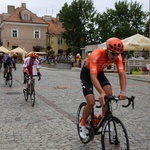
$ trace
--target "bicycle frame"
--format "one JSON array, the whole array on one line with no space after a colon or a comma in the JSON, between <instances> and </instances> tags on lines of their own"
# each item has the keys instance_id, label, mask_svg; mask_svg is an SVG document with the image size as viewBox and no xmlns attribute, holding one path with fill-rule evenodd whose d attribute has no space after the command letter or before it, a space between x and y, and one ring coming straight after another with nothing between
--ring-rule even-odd
<instances>
[{"instance_id":1,"label":"bicycle frame","mask_svg":"<svg viewBox=\"0 0 150 150\"><path fill-rule=\"evenodd\" d=\"M112 117L113 116L112 111L111 101L113 101L118 102L119 100L119 98L115 96L109 96L111 97L106 96L105 99L105 101L107 106L107 110L104 117L102 118L96 127L94 127L94 133L95 135L102 134L102 131L99 131L99 130L103 125L105 121L105 119L106 121L108 117ZM134 96L131 96L131 98L127 97L128 101L128 104L126 105L122 105L122 107L128 107L132 102L132 107L134 110ZM101 106L96 106L96 108L100 108L103 106L99 105ZM94 109L93 112L91 116L92 118L94 115ZM99 100L96 100L94 101L99 102Z\"/></svg>"},{"instance_id":2,"label":"bicycle frame","mask_svg":"<svg viewBox=\"0 0 150 150\"><path fill-rule=\"evenodd\" d=\"M38 81L39 79L40 81L40 76L36 75L32 75L30 76L31 75L27 76L26 81L27 79L27 88L23 90L24 95L26 102L28 99L29 94L30 96L30 98L32 107L34 107L35 103L35 94L34 81L33 77L38 76L39 77Z\"/></svg>"},{"instance_id":3,"label":"bicycle frame","mask_svg":"<svg viewBox=\"0 0 150 150\"><path fill-rule=\"evenodd\" d=\"M5 77L6 75L5 82L6 86L8 81L9 81L9 87L13 86L12 85L13 80L12 77L13 79L12 74L12 66L8 66L6 69L6 73Z\"/></svg>"},{"instance_id":4,"label":"bicycle frame","mask_svg":"<svg viewBox=\"0 0 150 150\"><path fill-rule=\"evenodd\" d=\"M32 77L39 77L38 80L40 80L40 76L36 75L28 75L26 81L27 79L27 88L30 88L31 83L32 84L34 88L34 83L35 85L34 81L34 78Z\"/></svg>"}]
</instances>

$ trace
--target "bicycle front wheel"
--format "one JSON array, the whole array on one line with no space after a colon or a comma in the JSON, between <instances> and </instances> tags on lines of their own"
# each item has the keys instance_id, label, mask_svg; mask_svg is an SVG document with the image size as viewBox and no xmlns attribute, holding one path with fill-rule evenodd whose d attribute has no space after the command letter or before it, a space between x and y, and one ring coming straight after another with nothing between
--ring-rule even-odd
<instances>
[{"instance_id":1,"label":"bicycle front wheel","mask_svg":"<svg viewBox=\"0 0 150 150\"><path fill-rule=\"evenodd\" d=\"M11 73L9 73L9 79L8 77L9 83L9 87L11 87L13 82L13 77Z\"/></svg>"},{"instance_id":2,"label":"bicycle front wheel","mask_svg":"<svg viewBox=\"0 0 150 150\"><path fill-rule=\"evenodd\" d=\"M28 93L27 89L25 89L23 90L25 101L29 100L28 99Z\"/></svg>"},{"instance_id":3,"label":"bicycle front wheel","mask_svg":"<svg viewBox=\"0 0 150 150\"><path fill-rule=\"evenodd\" d=\"M125 128L125 127L121 121L121 120L116 117L112 116L114 117L108 117L110 118L106 119L105 124L104 122L102 132L101 139L102 149L105 150L129 150L129 141L126 129Z\"/></svg>"},{"instance_id":4,"label":"bicycle front wheel","mask_svg":"<svg viewBox=\"0 0 150 150\"><path fill-rule=\"evenodd\" d=\"M31 90L30 88L30 98L32 107L34 107L35 103L35 91L32 83L30 86Z\"/></svg>"}]
</instances>

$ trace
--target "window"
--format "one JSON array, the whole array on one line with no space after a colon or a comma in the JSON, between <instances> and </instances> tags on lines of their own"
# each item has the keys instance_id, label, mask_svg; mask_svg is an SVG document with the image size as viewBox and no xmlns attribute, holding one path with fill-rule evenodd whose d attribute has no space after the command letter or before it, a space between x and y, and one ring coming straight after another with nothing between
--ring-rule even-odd
<instances>
[{"instance_id":1,"label":"window","mask_svg":"<svg viewBox=\"0 0 150 150\"><path fill-rule=\"evenodd\" d=\"M58 44L62 44L62 39L60 38L58 38Z\"/></svg>"},{"instance_id":2,"label":"window","mask_svg":"<svg viewBox=\"0 0 150 150\"><path fill-rule=\"evenodd\" d=\"M24 20L30 20L30 16L28 14L24 14Z\"/></svg>"},{"instance_id":3,"label":"window","mask_svg":"<svg viewBox=\"0 0 150 150\"><path fill-rule=\"evenodd\" d=\"M39 38L39 31L35 31L34 36L34 38L37 38L35 39Z\"/></svg>"},{"instance_id":4,"label":"window","mask_svg":"<svg viewBox=\"0 0 150 150\"><path fill-rule=\"evenodd\" d=\"M33 32L34 36L35 39L40 39L40 35L41 37L40 33L41 35L40 28L34 28L34 34Z\"/></svg>"},{"instance_id":5,"label":"window","mask_svg":"<svg viewBox=\"0 0 150 150\"><path fill-rule=\"evenodd\" d=\"M18 31L17 27L12 27L11 32L11 37L17 38L18 36Z\"/></svg>"}]
</instances>

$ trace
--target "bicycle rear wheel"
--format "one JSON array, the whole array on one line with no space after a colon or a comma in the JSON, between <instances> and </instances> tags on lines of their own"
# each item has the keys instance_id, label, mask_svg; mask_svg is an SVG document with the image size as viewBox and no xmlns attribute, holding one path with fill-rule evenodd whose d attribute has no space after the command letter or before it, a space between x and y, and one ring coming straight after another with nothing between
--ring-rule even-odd
<instances>
[{"instance_id":1,"label":"bicycle rear wheel","mask_svg":"<svg viewBox=\"0 0 150 150\"><path fill-rule=\"evenodd\" d=\"M35 103L35 91L32 83L30 86L31 90L30 88L30 98L32 107L34 107Z\"/></svg>"},{"instance_id":2,"label":"bicycle rear wheel","mask_svg":"<svg viewBox=\"0 0 150 150\"><path fill-rule=\"evenodd\" d=\"M9 87L11 87L13 82L13 77L11 73L9 73L8 79L9 83Z\"/></svg>"},{"instance_id":3,"label":"bicycle rear wheel","mask_svg":"<svg viewBox=\"0 0 150 150\"><path fill-rule=\"evenodd\" d=\"M129 141L126 129L125 128L125 127L121 121L121 120L116 117L112 116L114 117L110 117L107 119L106 120L103 126L101 138L102 149L105 150L129 150Z\"/></svg>"},{"instance_id":4,"label":"bicycle rear wheel","mask_svg":"<svg viewBox=\"0 0 150 150\"><path fill-rule=\"evenodd\" d=\"M76 120L78 134L80 139L82 142L83 143L85 144L91 141L92 139L93 141L94 135L94 131L92 127L91 126L91 117L92 119L91 114L88 118L86 124L87 133L87 137L88 138L84 139L80 136L80 129L79 125L82 118L83 110L86 105L86 102L82 102L79 106L78 108ZM93 112L93 109L92 110Z\"/></svg>"}]
</instances>

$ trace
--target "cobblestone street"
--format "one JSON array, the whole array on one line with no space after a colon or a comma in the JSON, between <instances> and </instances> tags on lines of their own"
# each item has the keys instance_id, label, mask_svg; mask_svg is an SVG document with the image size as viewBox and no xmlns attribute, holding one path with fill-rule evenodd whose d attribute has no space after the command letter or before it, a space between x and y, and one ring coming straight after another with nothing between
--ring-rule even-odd
<instances>
[{"instance_id":1,"label":"cobblestone street","mask_svg":"<svg viewBox=\"0 0 150 150\"><path fill-rule=\"evenodd\" d=\"M97 150L101 149L101 139L100 135L95 136L94 140L89 143L85 145L81 142L79 138L77 133L76 122L76 117L77 109L79 105L82 101L85 101L83 96L82 91L80 84L80 69L76 68L67 70L61 70L50 68L45 67L41 67L42 78L39 82L36 78L36 84L35 88L36 92L36 99L35 106L31 108L31 104L29 100L26 102L23 95L23 75L21 71L21 64L17 64L17 70L13 71L13 75L14 79L13 84L11 88L9 86L4 84L4 80L1 70L0 75L0 136L0 150ZM121 107L122 103L126 102L120 102L120 103L113 113L122 120L127 130L130 142L130 150L150 150L150 97L150 78L148 77L143 80L143 79L135 77L135 79L129 75L127 81L127 95L130 96L135 95L135 110L130 107L126 108ZM113 73L106 73L112 85L114 94L118 94L120 90L119 87L119 81L117 75ZM98 98L98 93L95 92L95 93Z\"/></svg>"}]
</instances>

